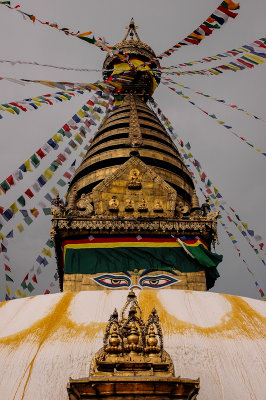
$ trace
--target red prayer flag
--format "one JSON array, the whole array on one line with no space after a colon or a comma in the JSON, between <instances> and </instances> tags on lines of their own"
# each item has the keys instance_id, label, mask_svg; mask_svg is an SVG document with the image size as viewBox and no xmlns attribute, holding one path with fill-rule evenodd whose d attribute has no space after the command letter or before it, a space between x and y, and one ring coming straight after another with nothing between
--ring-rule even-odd
<instances>
[{"instance_id":1,"label":"red prayer flag","mask_svg":"<svg viewBox=\"0 0 266 400\"><path fill-rule=\"evenodd\" d=\"M6 271L12 272L10 267L8 265L4 264L5 268L5 272Z\"/></svg>"},{"instance_id":2,"label":"red prayer flag","mask_svg":"<svg viewBox=\"0 0 266 400\"><path fill-rule=\"evenodd\" d=\"M24 107L16 102L11 102L10 104L20 109L25 112L27 111L27 108Z\"/></svg>"},{"instance_id":3,"label":"red prayer flag","mask_svg":"<svg viewBox=\"0 0 266 400\"><path fill-rule=\"evenodd\" d=\"M71 129L70 128L68 124L66 124L62 127L65 131L70 132Z\"/></svg>"},{"instance_id":4,"label":"red prayer flag","mask_svg":"<svg viewBox=\"0 0 266 400\"><path fill-rule=\"evenodd\" d=\"M6 180L9 184L11 186L15 184L14 180L13 175L11 175L7 178L6 179Z\"/></svg>"},{"instance_id":5,"label":"red prayer flag","mask_svg":"<svg viewBox=\"0 0 266 400\"><path fill-rule=\"evenodd\" d=\"M264 245L264 243L260 243L259 246L261 250L263 249Z\"/></svg>"},{"instance_id":6,"label":"red prayer flag","mask_svg":"<svg viewBox=\"0 0 266 400\"><path fill-rule=\"evenodd\" d=\"M4 207L0 206L0 214L3 214L4 211Z\"/></svg>"},{"instance_id":7,"label":"red prayer flag","mask_svg":"<svg viewBox=\"0 0 266 400\"><path fill-rule=\"evenodd\" d=\"M45 157L46 155L42 149L40 147L40 149L36 151L36 153L41 159Z\"/></svg>"},{"instance_id":8,"label":"red prayer flag","mask_svg":"<svg viewBox=\"0 0 266 400\"><path fill-rule=\"evenodd\" d=\"M92 105L92 107L95 103L91 100L89 100L89 102L88 100L86 104Z\"/></svg>"},{"instance_id":9,"label":"red prayer flag","mask_svg":"<svg viewBox=\"0 0 266 400\"><path fill-rule=\"evenodd\" d=\"M50 290L46 289L47 290L43 293L46 295L46 294L50 294Z\"/></svg>"},{"instance_id":10,"label":"red prayer flag","mask_svg":"<svg viewBox=\"0 0 266 400\"><path fill-rule=\"evenodd\" d=\"M70 179L72 176L67 170L63 175L65 178Z\"/></svg>"},{"instance_id":11,"label":"red prayer flag","mask_svg":"<svg viewBox=\"0 0 266 400\"><path fill-rule=\"evenodd\" d=\"M240 58L236 60L241 63L250 68L253 68L254 66L254 64L251 64L245 61Z\"/></svg>"},{"instance_id":12,"label":"red prayer flag","mask_svg":"<svg viewBox=\"0 0 266 400\"><path fill-rule=\"evenodd\" d=\"M230 216L227 216L228 219L231 223L232 221L232 220Z\"/></svg>"},{"instance_id":13,"label":"red prayer flag","mask_svg":"<svg viewBox=\"0 0 266 400\"><path fill-rule=\"evenodd\" d=\"M217 9L227 15L232 18L237 18L235 17L239 14L238 13L230 11L230 10L226 8L221 5L219 5Z\"/></svg>"},{"instance_id":14,"label":"red prayer flag","mask_svg":"<svg viewBox=\"0 0 266 400\"><path fill-rule=\"evenodd\" d=\"M30 198L34 197L34 195L32 191L28 188L24 193Z\"/></svg>"},{"instance_id":15,"label":"red prayer flag","mask_svg":"<svg viewBox=\"0 0 266 400\"><path fill-rule=\"evenodd\" d=\"M27 276L25 276L23 281L27 281L29 277L29 273L27 274L25 275Z\"/></svg>"},{"instance_id":16,"label":"red prayer flag","mask_svg":"<svg viewBox=\"0 0 266 400\"><path fill-rule=\"evenodd\" d=\"M66 161L66 157L61 153L59 153L57 159L58 159L63 162Z\"/></svg>"},{"instance_id":17,"label":"red prayer flag","mask_svg":"<svg viewBox=\"0 0 266 400\"><path fill-rule=\"evenodd\" d=\"M37 278L35 273L32 278L32 281L36 283L37 285L38 283Z\"/></svg>"}]
</instances>

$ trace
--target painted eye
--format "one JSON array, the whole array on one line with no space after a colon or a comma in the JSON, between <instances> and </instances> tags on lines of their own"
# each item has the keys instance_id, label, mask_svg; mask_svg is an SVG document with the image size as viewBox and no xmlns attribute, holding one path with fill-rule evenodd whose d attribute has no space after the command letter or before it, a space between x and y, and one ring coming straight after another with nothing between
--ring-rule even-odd
<instances>
[{"instance_id":1,"label":"painted eye","mask_svg":"<svg viewBox=\"0 0 266 400\"><path fill-rule=\"evenodd\" d=\"M181 281L179 280L167 275L159 275L157 276L152 276L144 277L140 279L139 283L142 287L157 288L157 289L160 288L165 287L174 283L179 282Z\"/></svg>"},{"instance_id":2,"label":"painted eye","mask_svg":"<svg viewBox=\"0 0 266 400\"><path fill-rule=\"evenodd\" d=\"M95 278L93 278L97 283L103 286L114 289L124 287L128 287L132 284L131 283L130 279L124 276L113 275L111 274L103 274L105 275L101 275Z\"/></svg>"}]
</instances>

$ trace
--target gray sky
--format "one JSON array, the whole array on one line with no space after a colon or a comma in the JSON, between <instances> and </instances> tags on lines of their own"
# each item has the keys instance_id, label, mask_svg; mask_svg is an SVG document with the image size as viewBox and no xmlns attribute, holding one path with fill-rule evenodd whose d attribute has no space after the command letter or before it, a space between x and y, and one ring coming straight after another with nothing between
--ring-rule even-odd
<instances>
[{"instance_id":1,"label":"gray sky","mask_svg":"<svg viewBox=\"0 0 266 400\"><path fill-rule=\"evenodd\" d=\"M265 157L236 138L221 126L161 84L155 94L155 98L181 138L191 143L191 151L200 162L207 175L220 190L225 200L256 233L266 237L265 211ZM182 39L199 26L215 9L220 2L215 0L172 0L156 1L100 0L94 1L74 0L18 0L22 10L34 14L38 17L81 32L92 30L96 36L104 36L112 45L121 40L125 33L124 27L133 16L138 27L140 38L151 46L157 54L167 49ZM90 44L63 34L54 29L24 20L20 14L0 6L0 59L32 61L61 66L92 68L101 68L106 54ZM86 102L89 95L84 94L73 100L14 116L3 112L4 118L0 121L1 137L1 181L16 169L41 146ZM226 25L201 42L200 46L187 46L163 61L161 65L172 65L213 55L253 41L265 35L266 4L264 0L242 1L239 15L235 20L229 19ZM266 120L265 103L265 63L250 70L225 73L217 77L196 76L176 79L182 84L235 104ZM49 236L50 218L41 216L21 234L15 230L15 239L9 240L8 253L15 283L9 287L17 288L32 265ZM219 268L221 276L213 291L260 298L252 277L248 272L220 226L219 233L220 244L215 250L225 256ZM235 132L248 139L260 149L266 151L265 122L254 120L244 114L202 97L185 92L200 106L234 127ZM0 76L5 77L33 79L44 79L56 81L91 82L101 78L99 73L62 71L56 69L23 65L12 66L0 62ZM0 103L4 103L53 92L50 88L36 84L22 86L6 81L0 81ZM0 196L0 205L7 207L34 182L57 153L53 151L34 173L28 175L6 196ZM231 224L230 229L239 241L242 254L255 274L255 278L266 292L265 268ZM49 285L56 270L55 261L51 261L38 278L39 283L33 294L41 294ZM54 184L50 181L29 204L32 208ZM0 277L0 299L4 299L4 274L1 266ZM7 234L21 219L17 217L1 231ZM72 163L69 159L64 170ZM59 179L59 169L54 181Z\"/></svg>"}]
</instances>

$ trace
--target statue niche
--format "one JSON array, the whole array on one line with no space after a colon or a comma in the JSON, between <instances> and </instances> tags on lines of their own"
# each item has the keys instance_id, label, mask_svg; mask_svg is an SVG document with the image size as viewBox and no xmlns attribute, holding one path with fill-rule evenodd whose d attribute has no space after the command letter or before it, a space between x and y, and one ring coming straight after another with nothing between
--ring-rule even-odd
<instances>
[{"instance_id":1,"label":"statue niche","mask_svg":"<svg viewBox=\"0 0 266 400\"><path fill-rule=\"evenodd\" d=\"M125 202L125 211L132 212L130 211L134 211L134 201L131 199L126 199Z\"/></svg>"},{"instance_id":2,"label":"statue niche","mask_svg":"<svg viewBox=\"0 0 266 400\"><path fill-rule=\"evenodd\" d=\"M119 202L116 196L112 196L112 197L109 202L109 211L114 212L118 212L119 210Z\"/></svg>"},{"instance_id":3,"label":"statue niche","mask_svg":"<svg viewBox=\"0 0 266 400\"><path fill-rule=\"evenodd\" d=\"M139 170L135 168L130 171L129 177L129 181L128 188L131 189L141 189L142 185L141 184L141 179L140 172Z\"/></svg>"}]
</instances>

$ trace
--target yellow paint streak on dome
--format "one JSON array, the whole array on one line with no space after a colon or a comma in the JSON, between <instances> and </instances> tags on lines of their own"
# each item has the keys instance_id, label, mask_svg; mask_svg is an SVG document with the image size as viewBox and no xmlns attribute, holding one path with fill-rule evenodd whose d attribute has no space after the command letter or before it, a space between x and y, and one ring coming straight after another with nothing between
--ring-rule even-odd
<instances>
[{"instance_id":1,"label":"yellow paint streak on dome","mask_svg":"<svg viewBox=\"0 0 266 400\"><path fill-rule=\"evenodd\" d=\"M264 338L266 329L266 319L258 313L242 298L223 294L219 294L219 296L223 296L231 305L232 309L221 318L221 322L213 326L207 327L202 327L192 323L180 320L175 316L169 313L161 302L159 298L156 290L147 290L140 291L139 298L139 303L143 313L144 319L146 319L154 307L156 308L161 322L164 334L172 335L173 334L183 334L189 332L206 336L235 338L237 336L244 336L252 339L257 338ZM178 307L178 302L175 306Z\"/></svg>"},{"instance_id":2,"label":"yellow paint streak on dome","mask_svg":"<svg viewBox=\"0 0 266 400\"><path fill-rule=\"evenodd\" d=\"M49 342L49 340L54 340L59 336L61 341L86 336L87 340L93 340L96 334L104 330L106 323L91 322L87 325L83 324L79 325L72 321L69 317L68 309L73 299L78 293L65 293L59 301L53 306L48 314L34 323L29 327L16 334L0 339L0 343L12 346L12 353L15 347L23 346L23 342L30 340L33 343L37 343L37 349L31 361L30 361L21 377L20 381L13 399L14 400L19 389L24 380L24 379L27 374L26 382L24 385L23 394L20 400L23 400L31 376L31 372L35 361L40 349L45 342Z\"/></svg>"}]
</instances>

